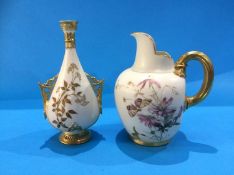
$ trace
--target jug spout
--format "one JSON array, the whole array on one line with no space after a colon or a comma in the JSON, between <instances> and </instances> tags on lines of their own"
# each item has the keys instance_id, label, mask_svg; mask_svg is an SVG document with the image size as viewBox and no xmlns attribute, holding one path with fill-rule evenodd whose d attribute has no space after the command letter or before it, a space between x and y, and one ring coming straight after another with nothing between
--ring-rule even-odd
<instances>
[{"instance_id":1,"label":"jug spout","mask_svg":"<svg viewBox=\"0 0 234 175\"><path fill-rule=\"evenodd\" d=\"M132 67L132 70L138 72L153 72L161 70L165 71L167 69L172 69L174 65L174 63L170 56L167 52L161 51L156 51L156 45L153 39L149 34L141 32L137 32L130 34L135 37L137 43L137 47L135 61Z\"/></svg>"},{"instance_id":2,"label":"jug spout","mask_svg":"<svg viewBox=\"0 0 234 175\"><path fill-rule=\"evenodd\" d=\"M43 99L44 115L46 119L47 117L47 105L49 100L55 84L57 80L57 75L52 78L46 81L46 83L39 83L39 88L40 86L41 94Z\"/></svg>"}]
</instances>

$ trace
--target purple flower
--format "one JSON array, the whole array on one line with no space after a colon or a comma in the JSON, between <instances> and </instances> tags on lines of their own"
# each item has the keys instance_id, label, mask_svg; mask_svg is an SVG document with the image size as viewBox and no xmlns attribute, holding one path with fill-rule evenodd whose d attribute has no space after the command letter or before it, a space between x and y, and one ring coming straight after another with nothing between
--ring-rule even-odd
<instances>
[{"instance_id":1,"label":"purple flower","mask_svg":"<svg viewBox=\"0 0 234 175\"><path fill-rule=\"evenodd\" d=\"M166 97L164 97L161 102L158 105L152 104L150 109L149 107L149 112L151 112L151 114L164 117L173 116L176 110L176 109L170 107L171 103L172 104L173 99L171 96L168 100Z\"/></svg>"},{"instance_id":2,"label":"purple flower","mask_svg":"<svg viewBox=\"0 0 234 175\"><path fill-rule=\"evenodd\" d=\"M144 123L144 125L150 128L152 128L152 127L160 124L160 123L154 116L148 115L138 114L139 119L141 123Z\"/></svg>"},{"instance_id":3,"label":"purple flower","mask_svg":"<svg viewBox=\"0 0 234 175\"><path fill-rule=\"evenodd\" d=\"M155 85L159 88L161 88L160 84L156 81L152 79L146 79L142 81L136 86L140 86L140 89L142 89L146 86L147 82L150 88L151 86L154 85Z\"/></svg>"}]
</instances>

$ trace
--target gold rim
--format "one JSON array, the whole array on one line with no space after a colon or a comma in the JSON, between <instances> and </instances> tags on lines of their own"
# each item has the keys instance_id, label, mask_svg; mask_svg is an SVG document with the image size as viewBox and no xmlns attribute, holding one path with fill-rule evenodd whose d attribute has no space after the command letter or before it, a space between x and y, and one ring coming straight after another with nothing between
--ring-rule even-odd
<instances>
[{"instance_id":1,"label":"gold rim","mask_svg":"<svg viewBox=\"0 0 234 175\"><path fill-rule=\"evenodd\" d=\"M69 132L65 132L61 134L59 139L61 143L69 145L82 144L90 140L91 136L91 132L87 130L85 130L77 134L71 133Z\"/></svg>"},{"instance_id":2,"label":"gold rim","mask_svg":"<svg viewBox=\"0 0 234 175\"><path fill-rule=\"evenodd\" d=\"M132 141L137 144L145 146L153 147L158 146L163 146L168 144L169 142L169 140L162 141L158 142L151 142L153 143L149 142L145 142L139 139L131 137Z\"/></svg>"},{"instance_id":3,"label":"gold rim","mask_svg":"<svg viewBox=\"0 0 234 175\"><path fill-rule=\"evenodd\" d=\"M130 34L133 36L136 34L142 34L149 38L152 42L154 47L154 54L157 55L166 57L168 59L173 61L173 59L172 59L170 54L164 51L157 51L156 48L156 44L154 40L149 34L142 32L134 32Z\"/></svg>"},{"instance_id":4,"label":"gold rim","mask_svg":"<svg viewBox=\"0 0 234 175\"><path fill-rule=\"evenodd\" d=\"M77 28L77 23L79 23L75 20L63 20L59 21L61 29L64 31L71 30L76 30Z\"/></svg>"}]
</instances>

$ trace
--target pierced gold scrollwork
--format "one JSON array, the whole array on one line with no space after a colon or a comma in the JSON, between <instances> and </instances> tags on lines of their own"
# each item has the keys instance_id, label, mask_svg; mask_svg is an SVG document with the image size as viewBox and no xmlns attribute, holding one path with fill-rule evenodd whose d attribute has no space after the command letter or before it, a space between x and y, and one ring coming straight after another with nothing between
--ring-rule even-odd
<instances>
[{"instance_id":1,"label":"pierced gold scrollwork","mask_svg":"<svg viewBox=\"0 0 234 175\"><path fill-rule=\"evenodd\" d=\"M43 98L44 114L45 118L47 118L46 112L47 112L46 108L47 104L48 101L54 88L56 82L58 77L58 75L55 76L48 80L44 83L40 83L39 81L39 85L41 92L41 94Z\"/></svg>"},{"instance_id":2,"label":"pierced gold scrollwork","mask_svg":"<svg viewBox=\"0 0 234 175\"><path fill-rule=\"evenodd\" d=\"M44 112L45 118L47 118L46 114L47 110L46 109L47 103L50 98L52 92L54 88L55 84L57 80L58 75L55 76L48 80L44 83L39 83L39 85L43 99ZM102 113L102 97L104 82L103 80L98 80L93 76L89 75L91 74L86 73L86 75L97 97L98 101L99 109L99 113Z\"/></svg>"},{"instance_id":3,"label":"pierced gold scrollwork","mask_svg":"<svg viewBox=\"0 0 234 175\"><path fill-rule=\"evenodd\" d=\"M95 78L96 77L89 75L91 74L86 73L86 75L96 95L98 100L99 110L100 115L102 112L102 97L104 82L104 80L99 80Z\"/></svg>"}]
</instances>

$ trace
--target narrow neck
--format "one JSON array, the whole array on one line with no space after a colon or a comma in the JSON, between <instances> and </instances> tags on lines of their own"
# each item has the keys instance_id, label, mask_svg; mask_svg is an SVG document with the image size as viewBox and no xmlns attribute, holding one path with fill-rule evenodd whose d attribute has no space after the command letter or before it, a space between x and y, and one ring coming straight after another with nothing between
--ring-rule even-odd
<instances>
[{"instance_id":1,"label":"narrow neck","mask_svg":"<svg viewBox=\"0 0 234 175\"><path fill-rule=\"evenodd\" d=\"M77 58L78 56L77 55L76 48L66 48L65 51L65 57L72 58L70 57L74 57Z\"/></svg>"},{"instance_id":2,"label":"narrow neck","mask_svg":"<svg viewBox=\"0 0 234 175\"><path fill-rule=\"evenodd\" d=\"M64 33L65 47L68 48L75 48L76 47L75 42L75 32L73 31L65 31Z\"/></svg>"}]
</instances>

